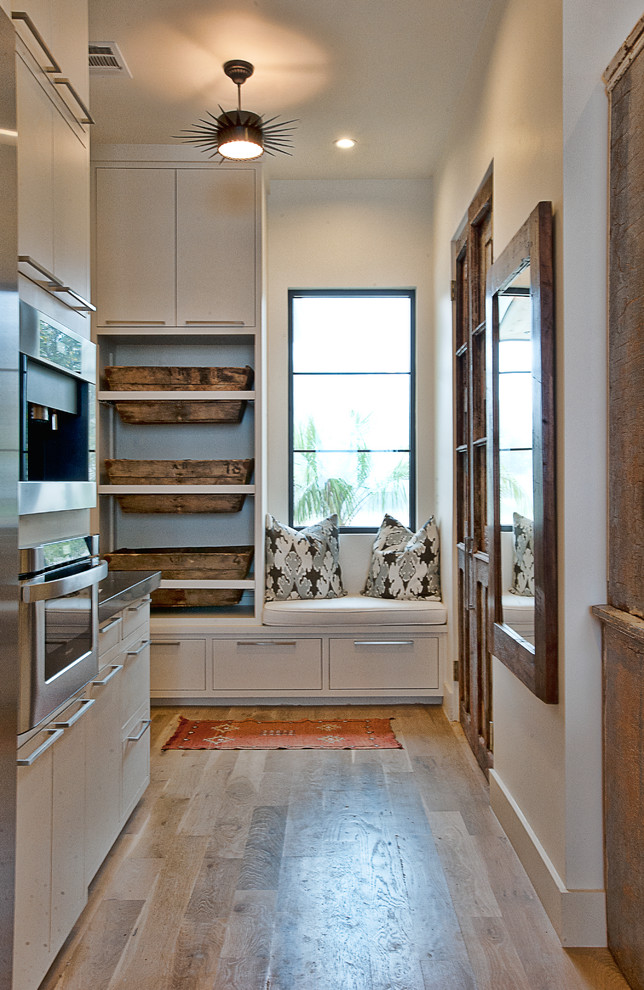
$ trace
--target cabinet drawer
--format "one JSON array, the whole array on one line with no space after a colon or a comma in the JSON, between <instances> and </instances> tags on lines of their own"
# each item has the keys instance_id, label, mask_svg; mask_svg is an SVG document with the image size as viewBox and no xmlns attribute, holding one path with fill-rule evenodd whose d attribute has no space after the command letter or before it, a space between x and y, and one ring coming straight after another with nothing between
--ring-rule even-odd
<instances>
[{"instance_id":1,"label":"cabinet drawer","mask_svg":"<svg viewBox=\"0 0 644 990\"><path fill-rule=\"evenodd\" d=\"M153 641L151 649L151 688L153 692L186 692L205 691L207 686L206 679L206 641L199 639L186 639L173 641Z\"/></svg>"},{"instance_id":2,"label":"cabinet drawer","mask_svg":"<svg viewBox=\"0 0 644 990\"><path fill-rule=\"evenodd\" d=\"M438 688L438 640L430 638L405 638L385 640L375 637L356 639L330 639L330 690L391 689L412 689L425 690Z\"/></svg>"},{"instance_id":3,"label":"cabinet drawer","mask_svg":"<svg viewBox=\"0 0 644 990\"><path fill-rule=\"evenodd\" d=\"M123 622L123 614L119 613L104 623L99 627L98 638L98 654L99 658L104 657L107 652L120 642L122 636Z\"/></svg>"},{"instance_id":4,"label":"cabinet drawer","mask_svg":"<svg viewBox=\"0 0 644 990\"><path fill-rule=\"evenodd\" d=\"M121 686L121 726L125 725L142 704L149 704L150 688L150 643L146 637L140 640L136 639L124 650L122 659L123 667Z\"/></svg>"},{"instance_id":5,"label":"cabinet drawer","mask_svg":"<svg viewBox=\"0 0 644 990\"><path fill-rule=\"evenodd\" d=\"M145 598L127 607L123 610L123 639L134 633L140 626L144 625L149 621L150 613L150 606L149 599Z\"/></svg>"},{"instance_id":6,"label":"cabinet drawer","mask_svg":"<svg viewBox=\"0 0 644 990\"><path fill-rule=\"evenodd\" d=\"M252 640L226 640L214 642L214 690L322 690L322 654L321 639L281 640L256 639Z\"/></svg>"},{"instance_id":7,"label":"cabinet drawer","mask_svg":"<svg viewBox=\"0 0 644 990\"><path fill-rule=\"evenodd\" d=\"M141 707L124 727L122 746L122 778L121 801L121 821L129 816L134 806L146 788L149 781L150 769L150 719L147 703Z\"/></svg>"}]
</instances>

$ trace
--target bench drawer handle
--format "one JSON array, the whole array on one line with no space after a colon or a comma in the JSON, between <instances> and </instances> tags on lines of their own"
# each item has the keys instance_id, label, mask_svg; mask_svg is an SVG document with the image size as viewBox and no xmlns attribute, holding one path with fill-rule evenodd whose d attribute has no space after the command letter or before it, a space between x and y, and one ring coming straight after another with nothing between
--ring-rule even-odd
<instances>
[{"instance_id":1,"label":"bench drawer handle","mask_svg":"<svg viewBox=\"0 0 644 990\"><path fill-rule=\"evenodd\" d=\"M415 642L412 640L399 641L354 641L354 646L359 647L382 646L392 647L413 646Z\"/></svg>"},{"instance_id":2,"label":"bench drawer handle","mask_svg":"<svg viewBox=\"0 0 644 990\"><path fill-rule=\"evenodd\" d=\"M273 640L262 641L258 640L256 641L237 641L237 647L252 646L263 647L268 646L297 647L297 641Z\"/></svg>"}]
</instances>

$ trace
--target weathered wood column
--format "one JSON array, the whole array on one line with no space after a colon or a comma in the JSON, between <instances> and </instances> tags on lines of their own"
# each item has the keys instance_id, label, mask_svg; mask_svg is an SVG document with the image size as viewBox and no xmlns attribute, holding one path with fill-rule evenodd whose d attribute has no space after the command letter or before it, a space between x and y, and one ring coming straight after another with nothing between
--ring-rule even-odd
<instances>
[{"instance_id":1,"label":"weathered wood column","mask_svg":"<svg viewBox=\"0 0 644 990\"><path fill-rule=\"evenodd\" d=\"M605 863L609 947L633 990L644 990L644 53L644 16L604 73L610 99L609 367L609 562L608 605L592 609L603 625L603 704Z\"/></svg>"}]
</instances>

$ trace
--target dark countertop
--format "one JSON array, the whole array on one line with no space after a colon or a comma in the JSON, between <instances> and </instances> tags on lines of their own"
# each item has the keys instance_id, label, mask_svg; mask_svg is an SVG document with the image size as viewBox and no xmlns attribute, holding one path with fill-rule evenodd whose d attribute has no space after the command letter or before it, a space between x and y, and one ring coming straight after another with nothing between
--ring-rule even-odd
<instances>
[{"instance_id":1,"label":"dark countertop","mask_svg":"<svg viewBox=\"0 0 644 990\"><path fill-rule=\"evenodd\" d=\"M99 624L105 621L132 602L147 596L160 585L161 571L129 571L109 570L105 579L101 581L98 588L99 600Z\"/></svg>"}]
</instances>

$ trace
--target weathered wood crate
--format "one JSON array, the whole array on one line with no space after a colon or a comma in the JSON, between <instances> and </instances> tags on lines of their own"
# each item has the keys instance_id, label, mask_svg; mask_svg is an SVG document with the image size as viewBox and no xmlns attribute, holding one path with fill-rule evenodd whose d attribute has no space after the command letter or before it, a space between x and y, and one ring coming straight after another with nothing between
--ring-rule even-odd
<instances>
[{"instance_id":1,"label":"weathered wood crate","mask_svg":"<svg viewBox=\"0 0 644 990\"><path fill-rule=\"evenodd\" d=\"M104 370L107 391L246 391L252 388L254 374L251 366L237 367L199 367L110 366ZM236 423L241 421L246 405L246 400L184 400L118 401L114 403L123 422L136 424L141 423L148 424L184 422L195 423L211 423L215 422Z\"/></svg>"},{"instance_id":2,"label":"weathered wood crate","mask_svg":"<svg viewBox=\"0 0 644 990\"><path fill-rule=\"evenodd\" d=\"M116 485L246 485L250 483L254 466L254 459L188 460L162 460L106 459L105 464L110 483ZM246 496L242 493L229 494L189 493L139 494L134 493L115 495L124 512L141 513L189 513L206 512L229 513L241 511Z\"/></svg>"},{"instance_id":3,"label":"weathered wood crate","mask_svg":"<svg viewBox=\"0 0 644 990\"><path fill-rule=\"evenodd\" d=\"M120 549L103 555L113 570L139 570L150 571L161 570L161 580L240 580L247 577L252 562L254 550L253 546L231 546L227 547L197 547ZM236 605L241 601L243 589L176 588L159 588L151 593L151 605L156 607L217 606Z\"/></svg>"}]
</instances>

